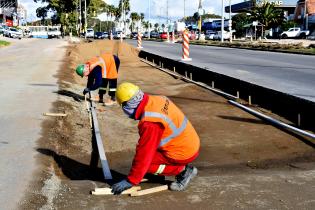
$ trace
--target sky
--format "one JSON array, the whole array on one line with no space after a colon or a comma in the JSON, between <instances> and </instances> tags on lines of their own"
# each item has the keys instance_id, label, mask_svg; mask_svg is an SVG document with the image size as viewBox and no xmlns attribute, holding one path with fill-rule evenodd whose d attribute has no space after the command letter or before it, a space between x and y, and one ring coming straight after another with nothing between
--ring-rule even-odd
<instances>
[{"instance_id":1,"label":"sky","mask_svg":"<svg viewBox=\"0 0 315 210\"><path fill-rule=\"evenodd\" d=\"M151 0L151 16L153 20L159 21L163 21L163 17L167 17L166 7L167 9L167 1L168 3L169 11L168 9L169 16L171 20L175 20L184 16L184 0L155 0ZM206 13L212 13L216 14L221 15L221 5L222 0L202 0L202 6ZM149 8L149 0L134 0L130 0L131 7L131 11L134 11L140 13L144 13L146 18L148 18ZM43 6L39 3L36 3L32 0L19 0L19 4L20 3L27 9L28 13L28 20L32 20L36 19L36 8ZM186 0L186 9L185 11L186 15L193 15L194 12L197 12L199 0ZM117 7L119 0L104 0L108 4L113 4ZM242 2L242 0L231 0L232 4L235 3ZM228 6L230 0L224 0L225 6ZM103 20L105 16L101 16Z\"/></svg>"}]
</instances>

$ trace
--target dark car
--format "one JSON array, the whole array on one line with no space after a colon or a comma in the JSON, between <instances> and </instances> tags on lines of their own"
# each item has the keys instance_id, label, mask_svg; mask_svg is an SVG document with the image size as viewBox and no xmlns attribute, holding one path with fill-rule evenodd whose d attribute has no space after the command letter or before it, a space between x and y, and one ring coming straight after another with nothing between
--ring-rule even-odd
<instances>
[{"instance_id":1,"label":"dark car","mask_svg":"<svg viewBox=\"0 0 315 210\"><path fill-rule=\"evenodd\" d=\"M150 33L151 38L159 38L159 33L157 32L153 32L155 31L151 32L151 35Z\"/></svg>"},{"instance_id":2,"label":"dark car","mask_svg":"<svg viewBox=\"0 0 315 210\"><path fill-rule=\"evenodd\" d=\"M104 39L105 37L104 33L102 32L96 32L94 36L95 39Z\"/></svg>"},{"instance_id":3,"label":"dark car","mask_svg":"<svg viewBox=\"0 0 315 210\"><path fill-rule=\"evenodd\" d=\"M137 32L133 32L130 34L130 38L133 39L137 39L138 33Z\"/></svg>"}]
</instances>

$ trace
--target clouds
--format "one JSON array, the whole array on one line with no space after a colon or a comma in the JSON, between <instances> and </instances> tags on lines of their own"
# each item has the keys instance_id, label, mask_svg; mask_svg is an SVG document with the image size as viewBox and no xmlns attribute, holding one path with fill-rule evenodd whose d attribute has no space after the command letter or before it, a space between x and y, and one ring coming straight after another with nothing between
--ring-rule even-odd
<instances>
[{"instance_id":1,"label":"clouds","mask_svg":"<svg viewBox=\"0 0 315 210\"><path fill-rule=\"evenodd\" d=\"M166 18L167 14L167 0L151 0L151 19L160 19L162 20ZM168 0L168 8L169 8L168 12L170 20L175 20L184 16L184 0ZM221 4L222 0L202 0L202 6L206 13L213 13L221 15ZM140 13L144 13L146 18L148 18L149 10L149 0L130 0L131 10ZM24 5L28 12L28 19L36 19L36 8L44 5L36 3L32 0L20 0L19 2ZM198 10L199 0L185 0L186 4L185 8L185 12L186 16L190 15L190 16L194 14ZM117 7L119 0L104 0L108 4L113 4ZM244 1L242 0L231 0L232 4ZM225 6L228 6L229 0L224 0Z\"/></svg>"},{"instance_id":2,"label":"clouds","mask_svg":"<svg viewBox=\"0 0 315 210\"><path fill-rule=\"evenodd\" d=\"M28 21L32 21L38 19L36 16L36 10L37 8L45 5L46 4L36 3L32 0L19 0L19 4L23 5L26 8L27 12L27 19Z\"/></svg>"},{"instance_id":3,"label":"clouds","mask_svg":"<svg viewBox=\"0 0 315 210\"><path fill-rule=\"evenodd\" d=\"M184 0L168 0L168 12L170 19L176 19L180 18L184 16ZM166 17L167 15L167 0L151 0L151 15L153 18ZM213 13L221 15L221 5L222 0L202 0L202 6L206 13ZM149 0L130 0L131 7L131 11L134 11L139 13L141 12L145 13L146 17L148 17L149 9ZM185 12L186 16L191 15L198 11L199 0L185 0ZM117 6L119 1L120 0L106 0L105 2L109 4L113 4ZM237 3L243 0L231 0L232 4ZM229 2L228 0L224 0L225 6L228 6Z\"/></svg>"}]
</instances>

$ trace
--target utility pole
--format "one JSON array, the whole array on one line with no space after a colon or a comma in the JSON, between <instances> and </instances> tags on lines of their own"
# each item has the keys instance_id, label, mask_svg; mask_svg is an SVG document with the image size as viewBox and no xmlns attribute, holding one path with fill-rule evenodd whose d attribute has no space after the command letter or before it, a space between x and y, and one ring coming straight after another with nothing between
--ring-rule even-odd
<instances>
[{"instance_id":1,"label":"utility pole","mask_svg":"<svg viewBox=\"0 0 315 210\"><path fill-rule=\"evenodd\" d=\"M169 7L168 0L167 1L167 22L166 26L167 30L167 42L169 42L169 16L168 11Z\"/></svg>"},{"instance_id":2,"label":"utility pole","mask_svg":"<svg viewBox=\"0 0 315 210\"><path fill-rule=\"evenodd\" d=\"M308 20L307 5L307 0L305 0L304 5L304 18L305 30L308 30Z\"/></svg>"},{"instance_id":3,"label":"utility pole","mask_svg":"<svg viewBox=\"0 0 315 210\"><path fill-rule=\"evenodd\" d=\"M202 10L203 12L202 7L202 0L199 0L198 12L199 16L198 27L199 31L199 35L198 39L199 41L201 33L202 19L202 15L201 17L202 13Z\"/></svg>"},{"instance_id":4,"label":"utility pole","mask_svg":"<svg viewBox=\"0 0 315 210\"><path fill-rule=\"evenodd\" d=\"M221 42L225 41L224 40L223 34L224 32L223 33L224 29L224 0L222 0L222 9L221 16L222 14L221 21Z\"/></svg>"},{"instance_id":5,"label":"utility pole","mask_svg":"<svg viewBox=\"0 0 315 210\"><path fill-rule=\"evenodd\" d=\"M184 22L185 20L186 15L185 17L186 12L185 14L186 4L186 0L184 0Z\"/></svg>"},{"instance_id":6,"label":"utility pole","mask_svg":"<svg viewBox=\"0 0 315 210\"><path fill-rule=\"evenodd\" d=\"M232 41L232 26L231 11L231 0L229 0L229 39L231 43Z\"/></svg>"},{"instance_id":7,"label":"utility pole","mask_svg":"<svg viewBox=\"0 0 315 210\"><path fill-rule=\"evenodd\" d=\"M82 0L79 0L79 32L81 35L82 29L82 13L81 10L82 12L81 8Z\"/></svg>"},{"instance_id":8,"label":"utility pole","mask_svg":"<svg viewBox=\"0 0 315 210\"><path fill-rule=\"evenodd\" d=\"M149 28L148 37L150 40L150 33L151 29L150 28L151 14L151 0L149 0L149 23L148 30Z\"/></svg>"},{"instance_id":9,"label":"utility pole","mask_svg":"<svg viewBox=\"0 0 315 210\"><path fill-rule=\"evenodd\" d=\"M85 35L85 40L87 37L87 33L86 35L87 31L87 5L86 7L87 3L86 5L86 0L84 0L85 2L85 15L84 13L85 19L85 23L84 27Z\"/></svg>"}]
</instances>

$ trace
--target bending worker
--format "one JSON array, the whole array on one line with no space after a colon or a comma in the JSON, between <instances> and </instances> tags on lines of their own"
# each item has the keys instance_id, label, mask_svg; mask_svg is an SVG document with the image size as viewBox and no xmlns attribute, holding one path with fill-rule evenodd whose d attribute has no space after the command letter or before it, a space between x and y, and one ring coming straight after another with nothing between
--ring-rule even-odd
<instances>
[{"instance_id":1,"label":"bending worker","mask_svg":"<svg viewBox=\"0 0 315 210\"><path fill-rule=\"evenodd\" d=\"M188 164L195 160L199 153L200 141L198 135L190 122L177 106L165 96L158 96L148 95L142 92L138 86L127 82L120 84L116 92L117 102L121 105L124 112L131 118L139 121L138 127L140 137L136 149L136 153L132 163L132 167L127 178L113 185L111 190L115 194L119 194L123 191L131 187L140 183L145 174L150 174L162 176L175 176L175 181L168 187L172 190L179 191L186 189L190 181L197 173L197 168L189 165Z\"/></svg>"},{"instance_id":2,"label":"bending worker","mask_svg":"<svg viewBox=\"0 0 315 210\"><path fill-rule=\"evenodd\" d=\"M120 61L118 57L108 53L106 53L99 56L89 59L85 64L81 64L76 68L76 72L80 77L87 76L88 78L87 86L83 92L84 95L89 92L95 90L99 88L99 102L101 103L105 102L103 100L104 94L106 94L107 85L109 85L109 92L110 100L106 101L104 105L112 105L116 103L115 96L117 85L118 70L120 65Z\"/></svg>"}]
</instances>

